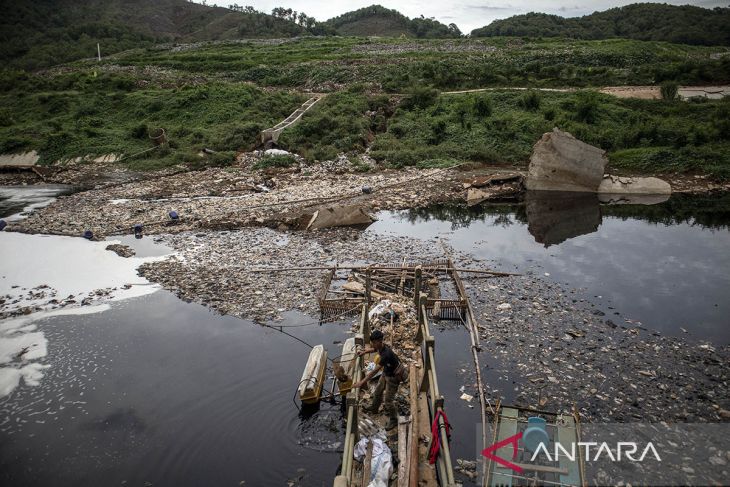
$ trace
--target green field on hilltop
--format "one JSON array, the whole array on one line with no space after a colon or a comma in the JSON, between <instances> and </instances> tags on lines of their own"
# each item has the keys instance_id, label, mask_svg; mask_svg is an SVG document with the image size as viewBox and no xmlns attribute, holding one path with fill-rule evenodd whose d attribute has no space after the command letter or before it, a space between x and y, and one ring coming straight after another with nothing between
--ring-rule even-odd
<instances>
[{"instance_id":1,"label":"green field on hilltop","mask_svg":"<svg viewBox=\"0 0 730 487\"><path fill-rule=\"evenodd\" d=\"M705 47L618 39L593 41L554 39L491 38L487 39L402 39L338 37L317 38L312 37L270 42L264 41L209 43L200 45L142 49L120 54L104 63L127 66L158 66L185 72L208 74L223 74L234 79L269 86L293 87L328 91L352 83L376 83L388 92L402 92L413 86L426 85L445 90L506 86L540 87L634 85L644 85L672 81L682 84L714 84L730 82L730 49L723 47Z\"/></svg>"}]
</instances>

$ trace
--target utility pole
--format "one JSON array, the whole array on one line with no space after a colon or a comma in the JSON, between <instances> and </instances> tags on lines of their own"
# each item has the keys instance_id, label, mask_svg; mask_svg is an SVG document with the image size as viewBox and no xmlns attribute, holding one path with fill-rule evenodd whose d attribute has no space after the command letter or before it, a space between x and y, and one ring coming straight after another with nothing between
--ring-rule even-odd
<instances>
[{"instance_id":1,"label":"utility pole","mask_svg":"<svg viewBox=\"0 0 730 487\"><path fill-rule=\"evenodd\" d=\"M99 63L101 61L100 46L99 42L98 44L97 42L97 47L98 59Z\"/></svg>"}]
</instances>

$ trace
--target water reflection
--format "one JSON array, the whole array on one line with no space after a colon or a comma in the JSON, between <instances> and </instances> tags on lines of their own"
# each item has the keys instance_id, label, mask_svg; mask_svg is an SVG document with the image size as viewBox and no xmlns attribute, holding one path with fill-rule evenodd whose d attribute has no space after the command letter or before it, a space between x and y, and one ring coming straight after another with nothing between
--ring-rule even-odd
<instances>
[{"instance_id":1,"label":"water reflection","mask_svg":"<svg viewBox=\"0 0 730 487\"><path fill-rule=\"evenodd\" d=\"M547 247L559 244L571 238L596 232L602 223L604 217L617 217L623 220L634 219L656 224L677 225L684 223L710 229L730 229L730 194L700 195L677 194L670 197L666 195L598 195L590 193L578 193L547 191L531 191L525 193L523 203L490 203L469 207L462 205L437 205L426 208L406 210L400 213L400 218L413 224L434 221L448 221L452 230L470 227L473 223L490 221L490 226L507 227L517 223L526 225L537 243L543 244Z\"/></svg>"},{"instance_id":2,"label":"water reflection","mask_svg":"<svg viewBox=\"0 0 730 487\"><path fill-rule=\"evenodd\" d=\"M442 206L410 211L379 213L380 220L367 231L410 236L447 243L455 250L489 262L491 266L502 270L537 274L576 289L619 324L624 319L638 320L646 326L666 333L683 335L686 331L695 337L722 343L730 343L730 329L726 326L730 307L727 297L730 281L730 194L694 196L675 195L665 202L653 205L616 204L612 205L600 204L596 195L527 195L522 203L485 204L480 207Z\"/></svg>"},{"instance_id":3,"label":"water reflection","mask_svg":"<svg viewBox=\"0 0 730 487\"><path fill-rule=\"evenodd\" d=\"M525 205L528 224L528 230L538 243L548 246L561 243L570 238L595 232L602 222L599 202L597 195L589 193L568 193L548 191L531 191L525 195Z\"/></svg>"},{"instance_id":4,"label":"water reflection","mask_svg":"<svg viewBox=\"0 0 730 487\"><path fill-rule=\"evenodd\" d=\"M25 213L44 207L54 201L56 197L72 193L74 189L73 186L57 184L43 184L41 185L17 186L0 186L0 218L10 221L16 220L22 218Z\"/></svg>"}]
</instances>

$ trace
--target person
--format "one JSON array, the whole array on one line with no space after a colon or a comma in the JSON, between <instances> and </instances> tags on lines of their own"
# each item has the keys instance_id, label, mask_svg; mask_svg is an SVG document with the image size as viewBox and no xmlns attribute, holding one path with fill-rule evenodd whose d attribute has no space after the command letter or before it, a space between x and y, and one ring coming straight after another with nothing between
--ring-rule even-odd
<instances>
[{"instance_id":1,"label":"person","mask_svg":"<svg viewBox=\"0 0 730 487\"><path fill-rule=\"evenodd\" d=\"M370 413L377 413L384 399L384 408L390 418L386 426L386 430L397 427L397 407L395 399L399 384L408 380L408 372L392 349L383 343L384 336L381 330L374 330L370 336L370 346L357 352L359 357L367 353L377 352L376 367L361 380L352 386L359 389L381 370L383 372L379 380L373 395L372 402L363 409Z\"/></svg>"}]
</instances>

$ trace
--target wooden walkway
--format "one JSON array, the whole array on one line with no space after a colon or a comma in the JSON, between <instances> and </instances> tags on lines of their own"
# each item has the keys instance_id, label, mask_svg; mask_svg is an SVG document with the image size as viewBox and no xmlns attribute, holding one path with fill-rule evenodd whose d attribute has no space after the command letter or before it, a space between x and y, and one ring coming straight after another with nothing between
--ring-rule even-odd
<instances>
[{"instance_id":1,"label":"wooden walkway","mask_svg":"<svg viewBox=\"0 0 730 487\"><path fill-rule=\"evenodd\" d=\"M435 357L435 337L431 334L429 316L434 314L434 299L420 291L424 282L423 269L419 266L409 268L405 266L391 268L404 276L403 281L407 279L406 272L413 278L411 286L401 284L400 292L409 288L413 289L413 307L417 310L418 328L415 343L420 348L417 364L411 364L409 376L409 397L411 416L399 418L397 449L392 453L398 456L398 487L417 486L438 486L451 487L456 485L445 423L442 414L444 410L444 398L439 391ZM352 389L345 395L346 427L341 473L334 480L333 487L364 487L368 485L370 476L368 456L363 463L354 461L354 448L359 439L359 418L361 395L359 389ZM358 332L355 337L356 344L361 347L367 346L370 333L368 314L370 300L367 295L362 305ZM441 448L435 463L429 464L430 443L421 439L431 437L431 428L438 416L438 438ZM359 381L363 377L364 357L356 357L355 362L353 382ZM439 300L445 308L454 304L448 300ZM367 293L371 291L371 279L368 274Z\"/></svg>"}]
</instances>

